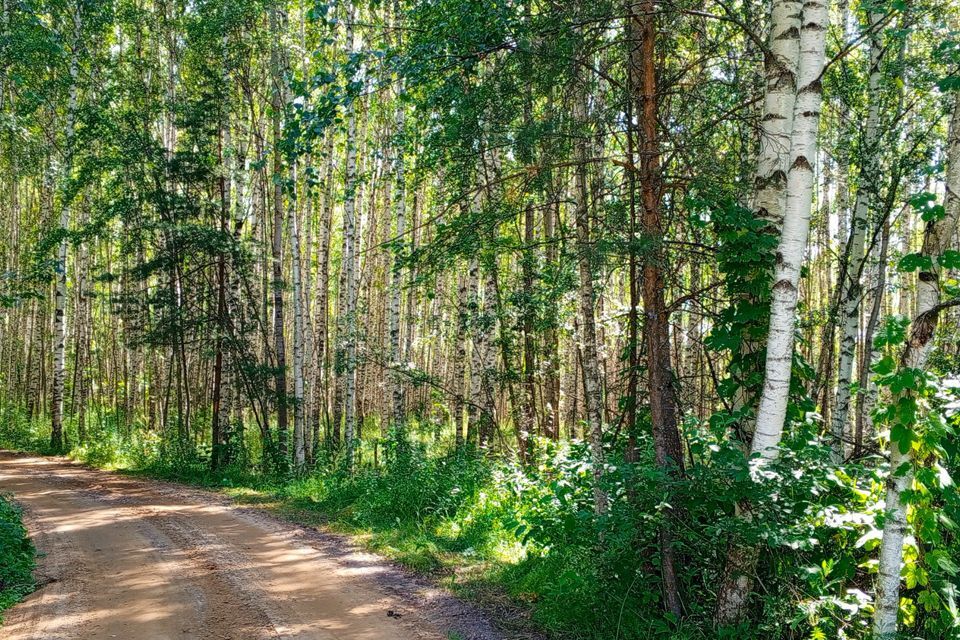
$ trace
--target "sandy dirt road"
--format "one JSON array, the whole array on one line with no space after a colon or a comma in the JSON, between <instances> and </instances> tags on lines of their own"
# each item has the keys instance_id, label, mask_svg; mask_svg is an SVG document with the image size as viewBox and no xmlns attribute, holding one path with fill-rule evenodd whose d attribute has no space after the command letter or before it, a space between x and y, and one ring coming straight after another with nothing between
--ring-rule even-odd
<instances>
[{"instance_id":1,"label":"sandy dirt road","mask_svg":"<svg viewBox=\"0 0 960 640\"><path fill-rule=\"evenodd\" d=\"M6 613L0 636L5 640L162 640L196 638L223 640L300 639L333 640L499 640L503 637L473 608L372 556L354 549L342 538L285 523L256 510L235 507L223 496L172 484L134 479L90 469L67 461L0 452L0 491L9 492L24 507L25 521L39 553L37 576L43 587Z\"/></svg>"}]
</instances>

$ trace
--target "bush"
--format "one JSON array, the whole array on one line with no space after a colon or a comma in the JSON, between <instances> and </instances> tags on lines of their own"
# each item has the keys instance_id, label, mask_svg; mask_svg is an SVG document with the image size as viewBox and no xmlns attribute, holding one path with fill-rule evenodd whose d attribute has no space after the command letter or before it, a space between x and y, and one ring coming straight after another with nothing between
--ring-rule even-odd
<instances>
[{"instance_id":1,"label":"bush","mask_svg":"<svg viewBox=\"0 0 960 640\"><path fill-rule=\"evenodd\" d=\"M0 495L0 613L34 590L34 582L32 573L34 566L34 549L21 522L21 514L19 508L7 497Z\"/></svg>"}]
</instances>

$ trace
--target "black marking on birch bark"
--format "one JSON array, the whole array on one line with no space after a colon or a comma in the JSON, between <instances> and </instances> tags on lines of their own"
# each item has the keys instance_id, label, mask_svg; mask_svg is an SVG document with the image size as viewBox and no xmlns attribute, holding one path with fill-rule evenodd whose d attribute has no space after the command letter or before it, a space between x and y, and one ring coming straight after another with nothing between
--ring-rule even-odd
<instances>
[{"instance_id":1,"label":"black marking on birch bark","mask_svg":"<svg viewBox=\"0 0 960 640\"><path fill-rule=\"evenodd\" d=\"M800 93L822 93L822 83L819 78L814 80L800 90ZM814 112L804 112L807 113L819 113L819 110Z\"/></svg>"},{"instance_id":2,"label":"black marking on birch bark","mask_svg":"<svg viewBox=\"0 0 960 640\"><path fill-rule=\"evenodd\" d=\"M799 155L794 161L791 167L791 170L798 169L805 169L810 171L814 170L812 166L805 156Z\"/></svg>"},{"instance_id":3,"label":"black marking on birch bark","mask_svg":"<svg viewBox=\"0 0 960 640\"><path fill-rule=\"evenodd\" d=\"M922 314L914 321L910 339L910 345L916 348L920 348L927 344L932 338L937 327L939 314L934 311Z\"/></svg>"},{"instance_id":4,"label":"black marking on birch bark","mask_svg":"<svg viewBox=\"0 0 960 640\"><path fill-rule=\"evenodd\" d=\"M783 88L788 89L795 89L796 85L796 78L794 72L788 70L784 70L777 74L774 80L767 85L773 89L779 89Z\"/></svg>"},{"instance_id":5,"label":"black marking on birch bark","mask_svg":"<svg viewBox=\"0 0 960 640\"><path fill-rule=\"evenodd\" d=\"M773 289L775 291L786 292L790 292L794 290L794 285L787 279L782 279L774 284Z\"/></svg>"},{"instance_id":6,"label":"black marking on birch bark","mask_svg":"<svg viewBox=\"0 0 960 640\"><path fill-rule=\"evenodd\" d=\"M787 177L783 170L777 169L767 176L757 176L755 180L755 188L762 189L770 185L781 185L786 183Z\"/></svg>"},{"instance_id":7,"label":"black marking on birch bark","mask_svg":"<svg viewBox=\"0 0 960 640\"><path fill-rule=\"evenodd\" d=\"M776 41L781 40L798 39L800 34L798 28L795 26L791 26L773 39ZM800 13L793 14L790 16L800 18Z\"/></svg>"}]
</instances>

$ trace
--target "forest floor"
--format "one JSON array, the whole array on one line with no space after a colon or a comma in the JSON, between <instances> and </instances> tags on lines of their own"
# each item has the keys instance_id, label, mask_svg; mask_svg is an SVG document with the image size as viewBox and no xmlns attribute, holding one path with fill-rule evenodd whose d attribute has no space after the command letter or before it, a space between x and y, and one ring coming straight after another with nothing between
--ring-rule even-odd
<instances>
[{"instance_id":1,"label":"forest floor","mask_svg":"<svg viewBox=\"0 0 960 640\"><path fill-rule=\"evenodd\" d=\"M259 509L238 506L222 495L171 483L131 478L90 468L61 458L46 458L0 451L0 491L10 492L23 507L24 520L38 551L37 572L38 590L7 612L2 635L6 640L151 639L194 638L221 640L300 639L333 640L499 640L505 638L475 606L462 602L423 579L353 546L346 538L278 519Z\"/></svg>"}]
</instances>

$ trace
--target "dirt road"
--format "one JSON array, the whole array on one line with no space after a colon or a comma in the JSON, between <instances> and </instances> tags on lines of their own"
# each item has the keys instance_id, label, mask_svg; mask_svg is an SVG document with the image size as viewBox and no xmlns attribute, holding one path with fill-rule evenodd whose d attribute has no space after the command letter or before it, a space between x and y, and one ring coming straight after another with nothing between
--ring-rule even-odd
<instances>
[{"instance_id":1,"label":"dirt road","mask_svg":"<svg viewBox=\"0 0 960 640\"><path fill-rule=\"evenodd\" d=\"M502 638L475 609L385 563L382 559L353 549L343 539L281 522L260 511L235 507L223 496L172 484L134 479L89 469L69 462L0 452L0 491L10 492L25 509L25 520L39 553L37 574L42 588L8 612L0 636L6 640L89 640L96 639L149 640L197 638L221 640L300 639L333 640L445 640L449 638L496 640Z\"/></svg>"}]
</instances>

